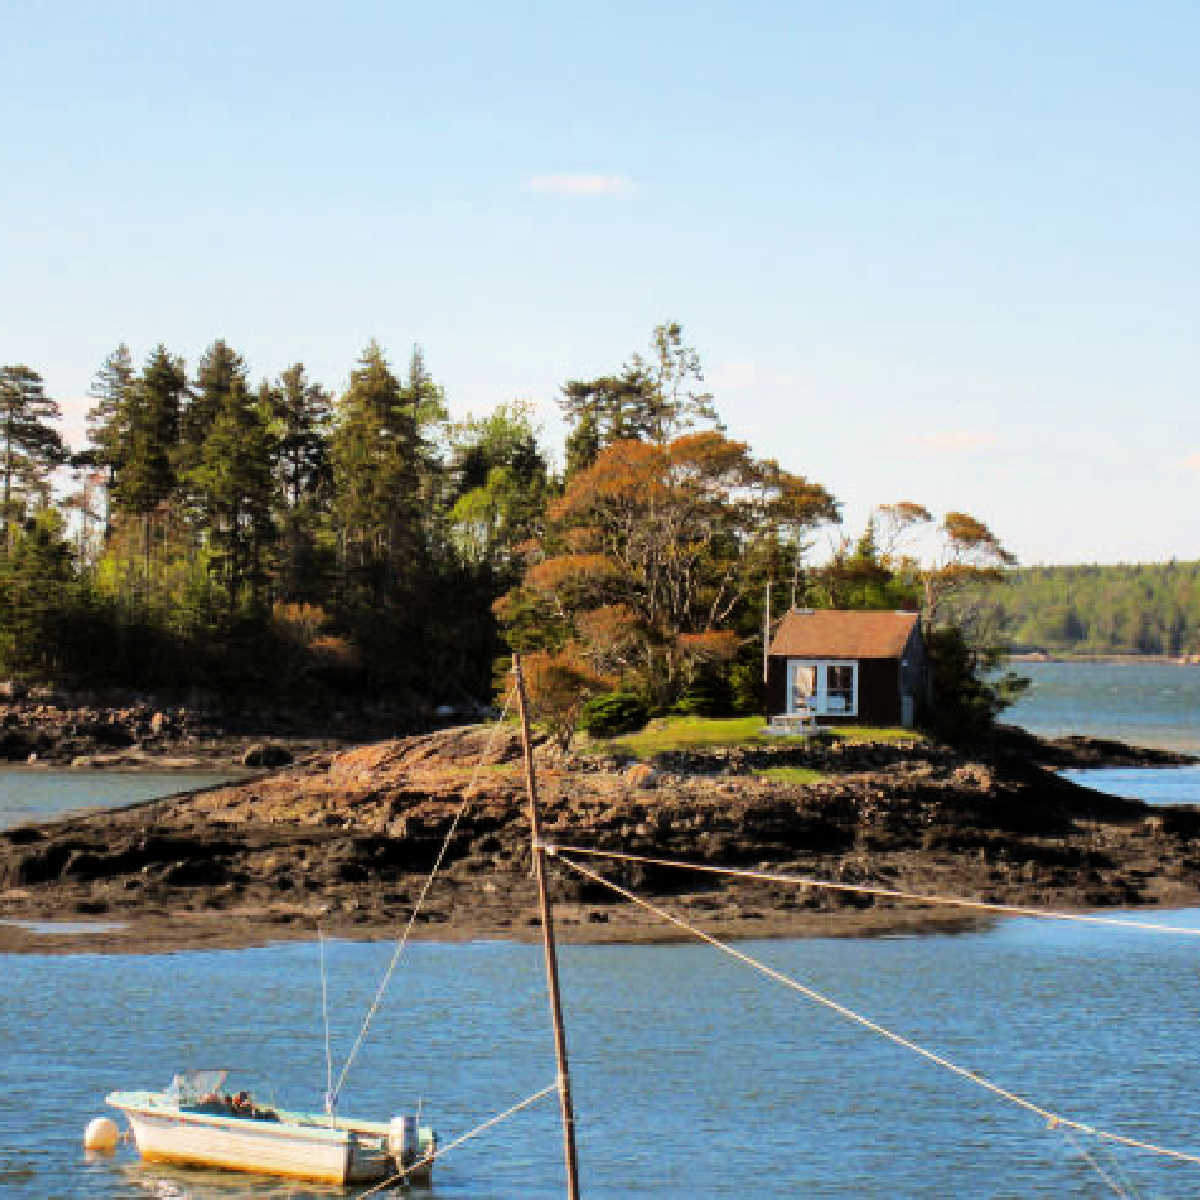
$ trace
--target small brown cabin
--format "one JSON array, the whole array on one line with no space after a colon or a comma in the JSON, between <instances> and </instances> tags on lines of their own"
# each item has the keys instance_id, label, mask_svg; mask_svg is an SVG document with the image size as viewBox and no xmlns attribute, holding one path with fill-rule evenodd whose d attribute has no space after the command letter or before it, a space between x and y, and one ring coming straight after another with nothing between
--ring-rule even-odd
<instances>
[{"instance_id":1,"label":"small brown cabin","mask_svg":"<svg viewBox=\"0 0 1200 1200\"><path fill-rule=\"evenodd\" d=\"M913 726L929 696L927 661L918 613L896 612L793 609L783 616L770 643L767 661L767 691L768 715L810 712L818 723Z\"/></svg>"}]
</instances>

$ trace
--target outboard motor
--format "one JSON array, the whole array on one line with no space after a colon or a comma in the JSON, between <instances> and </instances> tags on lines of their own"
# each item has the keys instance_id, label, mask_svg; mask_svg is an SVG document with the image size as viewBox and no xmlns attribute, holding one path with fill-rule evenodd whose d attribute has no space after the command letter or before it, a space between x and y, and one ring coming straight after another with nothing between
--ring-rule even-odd
<instances>
[{"instance_id":1,"label":"outboard motor","mask_svg":"<svg viewBox=\"0 0 1200 1200\"><path fill-rule=\"evenodd\" d=\"M419 1135L416 1115L402 1115L393 1117L389 1124L388 1151L398 1168L404 1168L412 1165L419 1158Z\"/></svg>"}]
</instances>

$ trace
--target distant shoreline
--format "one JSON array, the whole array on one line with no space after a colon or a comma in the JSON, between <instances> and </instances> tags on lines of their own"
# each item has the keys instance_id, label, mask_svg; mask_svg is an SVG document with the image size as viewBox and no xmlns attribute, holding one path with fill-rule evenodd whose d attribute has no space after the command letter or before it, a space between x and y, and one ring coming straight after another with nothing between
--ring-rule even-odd
<instances>
[{"instance_id":1,"label":"distant shoreline","mask_svg":"<svg viewBox=\"0 0 1200 1200\"><path fill-rule=\"evenodd\" d=\"M1136 654L1100 653L1092 654L1065 652L1024 651L1010 653L1007 657L1010 662L1023 663L1060 663L1065 664L1098 663L1117 665L1141 665L1200 666L1200 660L1195 656L1175 656L1156 654Z\"/></svg>"}]
</instances>

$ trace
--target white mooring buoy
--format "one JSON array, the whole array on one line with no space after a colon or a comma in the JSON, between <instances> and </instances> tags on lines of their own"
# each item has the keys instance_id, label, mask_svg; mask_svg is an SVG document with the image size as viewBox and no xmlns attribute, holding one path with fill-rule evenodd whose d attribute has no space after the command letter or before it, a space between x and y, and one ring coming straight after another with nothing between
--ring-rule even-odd
<instances>
[{"instance_id":1,"label":"white mooring buoy","mask_svg":"<svg viewBox=\"0 0 1200 1200\"><path fill-rule=\"evenodd\" d=\"M114 1121L106 1117L100 1117L93 1120L87 1125L84 1136L84 1146L86 1150L92 1151L111 1152L115 1150L119 1137L118 1127Z\"/></svg>"}]
</instances>

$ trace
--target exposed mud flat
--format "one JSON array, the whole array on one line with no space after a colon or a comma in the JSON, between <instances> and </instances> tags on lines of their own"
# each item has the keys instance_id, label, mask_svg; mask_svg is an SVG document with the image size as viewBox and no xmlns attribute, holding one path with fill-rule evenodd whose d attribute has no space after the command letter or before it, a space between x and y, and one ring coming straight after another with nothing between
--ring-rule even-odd
<instances>
[{"instance_id":1,"label":"exposed mud flat","mask_svg":"<svg viewBox=\"0 0 1200 1200\"><path fill-rule=\"evenodd\" d=\"M394 937L403 928L464 797L470 795L438 878L414 927L417 937L529 939L538 935L520 747L514 731L468 726L350 749L313 753L287 769L251 782L0 833L0 950L142 952L243 945L315 936ZM1152 807L1079 788L1039 764L1111 761L1080 742L1053 746L1016 734L1003 738L987 757L968 758L937 745L780 747L666 755L654 767L538 749L539 789L547 841L727 866L748 867L1014 904L1061 908L1200 905L1200 810ZM595 859L593 868L724 937L861 935L975 927L976 915L777 883L729 879L670 868ZM672 940L681 932L558 863L552 870L557 922L566 941ZM824 772L821 782L800 786L763 778L764 769L806 765ZM1159 756L1124 748L1139 764L1186 761L1183 756Z\"/></svg>"}]
</instances>

